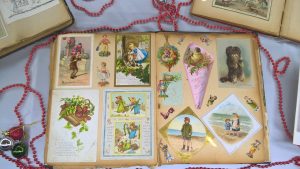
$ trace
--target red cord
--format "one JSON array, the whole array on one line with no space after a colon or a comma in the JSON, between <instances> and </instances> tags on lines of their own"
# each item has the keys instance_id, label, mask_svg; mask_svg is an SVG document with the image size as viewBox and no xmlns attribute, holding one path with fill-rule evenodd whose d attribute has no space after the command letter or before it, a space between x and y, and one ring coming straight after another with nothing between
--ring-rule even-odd
<instances>
[{"instance_id":1,"label":"red cord","mask_svg":"<svg viewBox=\"0 0 300 169\"><path fill-rule=\"evenodd\" d=\"M164 30L160 24L163 23L172 24L175 31L178 31L178 20L180 19L189 24L200 26L213 30L220 30L230 32L252 33L251 31L243 29L237 29L230 26L211 25L204 21L194 20L182 15L179 13L182 6L191 6L192 0L185 2L179 2L177 6L174 0L170 3L163 3L158 0L152 0L153 6L159 10L159 16L155 16L148 18L135 20L129 23L128 25L120 27L101 26L80 31L61 32L60 34L75 33L92 33L104 30L108 30L113 32L117 32L127 30L138 24L143 24L151 22L157 22L159 30ZM43 131L39 134L31 139L29 146L33 153L33 161L38 166L33 166L30 158L28 157L21 159L15 159L8 156L1 152L0 155L5 159L13 163L18 167L24 169L46 169L46 167L41 163L37 157L37 152L34 143L46 134L46 111L43 100L42 95L37 91L31 87L30 67L35 54L40 49L46 47L54 41L59 34L56 34L51 37L46 41L34 46L31 51L25 66L25 70L26 84L15 84L9 85L0 89L0 94L1 94L15 88L23 88L24 92L21 98L17 104L14 110L19 122L19 125L23 125L23 120L19 109L23 104L29 93L33 93L38 98L40 106L42 112L41 117L41 124ZM273 76L277 85L279 111L283 127L286 134L291 140L292 134L288 129L283 109L283 98L282 85L279 76L285 74L291 61L289 57L283 57L277 61L274 61L269 51L261 45L259 38L257 37L257 42L261 50L265 55L267 57L273 68ZM262 168L267 168L280 165L287 165L293 163L297 166L300 166L300 156L296 156L293 158L286 161L275 162L267 164L250 164L239 169L249 169L253 167ZM88 15L94 17L102 15L104 11L114 4L114 0L111 0L105 4L96 12L92 12L76 3L75 0L71 0L72 5L78 10L82 11ZM194 167L198 169L215 169L217 168L198 167ZM281 63L284 63L282 69L279 69Z\"/></svg>"},{"instance_id":2,"label":"red cord","mask_svg":"<svg viewBox=\"0 0 300 169\"><path fill-rule=\"evenodd\" d=\"M102 6L99 10L100 11L95 12L91 12L87 9L79 5L74 1L76 0L71 0L72 5L78 10L82 11L88 15L92 17L96 17L102 15L105 10L113 5L114 1L115 0L111 0L107 3Z\"/></svg>"}]
</instances>

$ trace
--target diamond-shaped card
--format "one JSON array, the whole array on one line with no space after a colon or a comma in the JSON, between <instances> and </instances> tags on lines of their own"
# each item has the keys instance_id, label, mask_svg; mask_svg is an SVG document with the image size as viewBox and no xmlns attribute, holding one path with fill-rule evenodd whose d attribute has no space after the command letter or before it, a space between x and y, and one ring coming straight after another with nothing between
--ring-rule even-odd
<instances>
[{"instance_id":1,"label":"diamond-shaped card","mask_svg":"<svg viewBox=\"0 0 300 169\"><path fill-rule=\"evenodd\" d=\"M195 154L199 152L204 145L208 142L206 141L207 137L211 135L207 130L205 126L189 106L180 113L166 124L159 130L161 134L166 141L178 156L183 160L187 160Z\"/></svg>"},{"instance_id":2,"label":"diamond-shaped card","mask_svg":"<svg viewBox=\"0 0 300 169\"><path fill-rule=\"evenodd\" d=\"M231 95L228 97L211 111L202 117L202 120L212 133L217 139L225 148L230 155L237 150L243 143L249 139L261 129L261 126L253 116L243 105L238 99L235 95Z\"/></svg>"}]
</instances>

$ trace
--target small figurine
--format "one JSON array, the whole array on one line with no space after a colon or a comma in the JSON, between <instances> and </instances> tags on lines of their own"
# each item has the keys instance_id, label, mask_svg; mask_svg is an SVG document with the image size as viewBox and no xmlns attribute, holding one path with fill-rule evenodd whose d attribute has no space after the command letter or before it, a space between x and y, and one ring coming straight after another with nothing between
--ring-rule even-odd
<instances>
[{"instance_id":1,"label":"small figurine","mask_svg":"<svg viewBox=\"0 0 300 169\"><path fill-rule=\"evenodd\" d=\"M211 105L213 105L214 101L217 100L217 96L213 96L211 94L207 102L206 106L209 107Z\"/></svg>"},{"instance_id":2,"label":"small figurine","mask_svg":"<svg viewBox=\"0 0 300 169\"><path fill-rule=\"evenodd\" d=\"M255 110L253 111L257 111L255 112L259 111L260 108L255 101L247 96L245 96L244 99L245 99L247 104L252 108Z\"/></svg>"},{"instance_id":3,"label":"small figurine","mask_svg":"<svg viewBox=\"0 0 300 169\"><path fill-rule=\"evenodd\" d=\"M173 159L174 161L174 159L168 150L168 145L166 144L164 145L161 140L160 142L160 146L161 150L164 154L165 160L166 158L167 163L171 162Z\"/></svg>"},{"instance_id":4,"label":"small figurine","mask_svg":"<svg viewBox=\"0 0 300 169\"><path fill-rule=\"evenodd\" d=\"M168 108L170 109L165 113L164 112L160 112L161 116L165 119L167 119L171 113L173 113L175 111L174 108L170 107L172 108Z\"/></svg>"},{"instance_id":5,"label":"small figurine","mask_svg":"<svg viewBox=\"0 0 300 169\"><path fill-rule=\"evenodd\" d=\"M99 51L100 46L101 47L101 51L99 52L99 56L102 57L108 57L110 55L109 48L110 41L109 40L107 37L107 35L103 35L103 37L99 43L96 49L96 51Z\"/></svg>"},{"instance_id":6,"label":"small figurine","mask_svg":"<svg viewBox=\"0 0 300 169\"><path fill-rule=\"evenodd\" d=\"M256 140L255 143L252 143L249 151L247 154L250 158L253 158L253 156L257 149L258 151L259 149L259 145L262 143L258 140Z\"/></svg>"},{"instance_id":7,"label":"small figurine","mask_svg":"<svg viewBox=\"0 0 300 169\"><path fill-rule=\"evenodd\" d=\"M106 62L101 62L101 66L100 70L97 66L97 75L100 80L101 81L97 83L101 86L101 87L106 85L109 84L108 80L110 76L110 74L106 67L106 65L107 67Z\"/></svg>"}]
</instances>

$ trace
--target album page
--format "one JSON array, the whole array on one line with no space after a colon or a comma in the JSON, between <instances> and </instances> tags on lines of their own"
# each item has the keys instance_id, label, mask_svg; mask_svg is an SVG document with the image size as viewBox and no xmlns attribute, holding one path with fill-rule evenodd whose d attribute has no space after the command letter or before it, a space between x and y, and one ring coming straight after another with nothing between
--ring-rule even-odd
<instances>
[{"instance_id":1,"label":"album page","mask_svg":"<svg viewBox=\"0 0 300 169\"><path fill-rule=\"evenodd\" d=\"M156 33L157 73L157 100L158 104L157 117L157 132L160 164L180 164L184 163L199 164L205 164L209 163L218 164L245 163L260 163L269 161L269 145L267 121L266 107L264 101L264 96L261 66L258 48L254 35L242 34L198 33Z\"/></svg>"},{"instance_id":2,"label":"album page","mask_svg":"<svg viewBox=\"0 0 300 169\"><path fill-rule=\"evenodd\" d=\"M157 165L156 136L156 120L155 109L157 104L155 100L156 92L155 37L155 33L132 33L120 34L101 33L97 34L70 34L60 35L54 44L52 58L52 76L49 103L49 110L47 140L45 154L45 160L47 164L55 166L101 166L117 167L145 165L152 166Z\"/></svg>"}]
</instances>

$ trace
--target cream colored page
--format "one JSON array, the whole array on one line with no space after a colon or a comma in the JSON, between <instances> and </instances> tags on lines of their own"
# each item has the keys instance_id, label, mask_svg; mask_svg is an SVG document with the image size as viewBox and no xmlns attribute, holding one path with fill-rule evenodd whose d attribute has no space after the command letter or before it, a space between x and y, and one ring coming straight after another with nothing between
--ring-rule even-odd
<instances>
[{"instance_id":1,"label":"cream colored page","mask_svg":"<svg viewBox=\"0 0 300 169\"><path fill-rule=\"evenodd\" d=\"M39 11L39 13L31 16L20 19L8 24L3 19L3 23L7 31L7 36L4 38L0 39L0 50L3 48L12 46L16 43L19 43L23 41L26 41L27 38L31 38L36 35L50 30L71 20L71 18L62 0L60 0L59 4L54 5L54 6L43 11ZM4 18L3 14L2 16L1 14L2 18ZM30 25L27 23L31 23Z\"/></svg>"},{"instance_id":2,"label":"cream colored page","mask_svg":"<svg viewBox=\"0 0 300 169\"><path fill-rule=\"evenodd\" d=\"M275 35L279 35L280 28L284 6L285 0L268 0L266 5L259 1L240 1L242 0L234 1L210 0L205 1L201 0L195 0L191 9L191 13L197 15L207 18L227 23L254 30L263 32L269 34ZM260 15L263 11L266 15Z\"/></svg>"},{"instance_id":3,"label":"cream colored page","mask_svg":"<svg viewBox=\"0 0 300 169\"><path fill-rule=\"evenodd\" d=\"M168 57L161 57L157 61L157 82L158 90L157 97L159 107L157 111L157 125L159 153L160 160L162 164L170 164L191 163L195 164L216 163L255 163L264 162L269 160L268 155L265 150L268 146L268 140L265 139L264 122L264 105L259 90L258 75L255 66L259 65L256 59L251 60L251 64L246 66L252 70L252 75L242 83L234 87L228 82L224 84L219 81L220 68L226 68L226 66L219 67L218 50L222 44L228 40L227 45L239 46L241 44L248 46L250 44L249 49L245 50L248 54L244 56L254 58L258 57L256 51L257 49L252 36L228 34L229 35L195 33L191 34L177 33L166 33L168 41L167 43L164 33L158 33L156 36L157 53L164 55L170 53L164 50L166 46L177 49L180 56L178 62L169 70L168 66L162 65L161 60L170 61ZM183 59L188 46L193 44L200 47L202 52L208 52L214 59L209 76L208 82L200 109L196 108L187 73L184 66ZM224 121L218 121L221 125L217 128L210 124L209 120L210 114L220 110L220 106L225 106L226 103L232 103L237 105L244 110L238 109L241 111L247 112L247 116L252 120L252 126L245 136L232 136L219 134L223 132ZM185 117L189 117L193 132L188 151L187 146L181 132ZM260 143L260 150L255 152L252 159L247 155L252 145L257 139ZM261 109L255 110L246 103L245 96L254 100ZM210 98L217 97L213 102L209 102ZM162 83L167 83L167 86L162 87ZM226 53L222 47L221 53ZM244 120L243 126L247 125ZM202 81L204 77L197 80ZM216 44L219 40L219 45ZM234 140L229 141L230 138Z\"/></svg>"},{"instance_id":4,"label":"cream colored page","mask_svg":"<svg viewBox=\"0 0 300 169\"><path fill-rule=\"evenodd\" d=\"M58 160L51 161L51 164L56 166L61 165L80 165L115 166L115 167L141 165L154 165L157 163L156 138L155 128L156 126L156 117L154 107L156 103L155 97L156 71L155 59L154 55L155 49L155 34L148 33L142 34L118 34L102 33L100 34L69 34L59 36L57 41L55 65L53 79L53 83L54 89L59 89L59 91L64 91L73 90L83 94L88 90L93 89L97 94L98 102L94 103L100 108L95 113L97 117L90 116L93 120L97 118L97 121L87 121L86 125L97 125L99 131L93 134L97 139L96 148L96 161L91 162L80 163L82 158L80 157L72 162L63 164ZM132 37L138 37L146 34L149 38L149 48L146 48L149 53L149 59L139 65L128 67L133 70L141 67L145 68L146 63L151 63L150 74L148 81L151 83L143 86L127 86L117 87L115 83L116 74L117 54L120 54L115 46L119 45L116 42L117 36L126 36L127 40L132 40ZM119 133L123 133L123 126L127 130L133 122L138 129L136 135L141 139L127 139L128 132L122 137L116 136L116 129L118 129ZM72 79L74 67L71 57L74 54L72 48L76 47L80 42L84 50L78 50L83 52L80 60L76 60L78 70ZM128 108L126 112L117 112L116 97L122 96L125 104ZM122 139L132 141L131 148L134 151L130 151L125 147L118 147L121 143ZM140 103L140 113L134 105L134 99ZM144 48L147 43L141 43L137 47ZM57 105L53 106L54 102L50 102L50 106L58 110ZM53 140L50 130L48 141ZM50 119L50 129L52 126L52 119ZM47 146L48 152L51 147Z\"/></svg>"},{"instance_id":5,"label":"cream colored page","mask_svg":"<svg viewBox=\"0 0 300 169\"><path fill-rule=\"evenodd\" d=\"M286 2L283 19L280 35L289 39L300 41L300 32L299 28L300 20L299 16L300 14L299 8L300 4L300 1L296 0L286 0Z\"/></svg>"}]
</instances>

